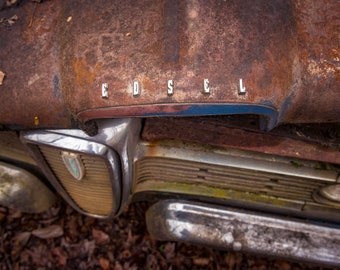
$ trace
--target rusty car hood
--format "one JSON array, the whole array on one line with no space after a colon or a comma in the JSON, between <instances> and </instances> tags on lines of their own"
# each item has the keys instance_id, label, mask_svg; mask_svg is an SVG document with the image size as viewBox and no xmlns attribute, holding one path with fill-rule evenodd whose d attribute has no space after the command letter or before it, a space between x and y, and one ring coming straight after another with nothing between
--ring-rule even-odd
<instances>
[{"instance_id":1,"label":"rusty car hood","mask_svg":"<svg viewBox=\"0 0 340 270\"><path fill-rule=\"evenodd\" d=\"M86 121L91 119L133 116L198 115L225 114L259 114L268 119L266 127L271 128L280 123L300 123L339 122L340 117L339 90L340 73L339 24L340 5L338 0L326 1L204 1L190 0L186 1L152 0L134 1L48 1L41 4L26 3L19 7L1 11L0 38L0 69L5 75L0 90L0 124L24 127L71 127L73 120ZM18 17L14 24L5 24L14 14ZM104 83L106 94L102 93Z\"/></svg>"}]
</instances>

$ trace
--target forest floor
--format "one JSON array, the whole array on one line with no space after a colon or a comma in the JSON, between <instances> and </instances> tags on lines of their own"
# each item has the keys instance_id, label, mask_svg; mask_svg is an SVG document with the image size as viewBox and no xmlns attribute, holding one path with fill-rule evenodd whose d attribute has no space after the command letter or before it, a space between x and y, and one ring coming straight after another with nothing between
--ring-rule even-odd
<instances>
[{"instance_id":1,"label":"forest floor","mask_svg":"<svg viewBox=\"0 0 340 270\"><path fill-rule=\"evenodd\" d=\"M55 205L47 211L40 214L26 214L6 208L0 206L0 270L35 269L39 270L56 269L114 269L118 270L137 269L191 269L215 269L219 270L236 269L281 269L285 270L316 269L323 269L318 266L311 266L300 263L261 257L240 253L222 251L182 243L158 241L153 238L147 233L144 216L146 205L141 203L132 205L118 217L111 220L101 220L85 216L78 213L59 198Z\"/></svg>"}]
</instances>

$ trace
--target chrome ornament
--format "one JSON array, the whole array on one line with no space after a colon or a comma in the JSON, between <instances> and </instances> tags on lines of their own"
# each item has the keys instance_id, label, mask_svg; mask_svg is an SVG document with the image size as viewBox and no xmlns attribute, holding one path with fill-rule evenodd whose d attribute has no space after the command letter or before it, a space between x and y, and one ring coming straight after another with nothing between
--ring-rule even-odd
<instances>
[{"instance_id":1,"label":"chrome ornament","mask_svg":"<svg viewBox=\"0 0 340 270\"><path fill-rule=\"evenodd\" d=\"M246 94L246 89L243 83L242 79L240 79L239 82L239 95L243 95Z\"/></svg>"},{"instance_id":2,"label":"chrome ornament","mask_svg":"<svg viewBox=\"0 0 340 270\"><path fill-rule=\"evenodd\" d=\"M78 154L63 151L61 155L63 161L67 169L72 176L79 181L83 179L85 175L85 169L80 157Z\"/></svg>"},{"instance_id":3,"label":"chrome ornament","mask_svg":"<svg viewBox=\"0 0 340 270\"><path fill-rule=\"evenodd\" d=\"M340 203L340 184L333 184L335 185L331 185L321 188L321 189L319 193L325 198L331 201L335 201L334 202Z\"/></svg>"},{"instance_id":4,"label":"chrome ornament","mask_svg":"<svg viewBox=\"0 0 340 270\"><path fill-rule=\"evenodd\" d=\"M203 84L203 93L206 94L210 94L210 83L208 79L204 79Z\"/></svg>"},{"instance_id":5,"label":"chrome ornament","mask_svg":"<svg viewBox=\"0 0 340 270\"><path fill-rule=\"evenodd\" d=\"M168 88L167 92L169 96L173 95L174 93L174 81L172 80L168 80Z\"/></svg>"},{"instance_id":6,"label":"chrome ornament","mask_svg":"<svg viewBox=\"0 0 340 270\"><path fill-rule=\"evenodd\" d=\"M134 81L133 84L133 95L134 97L138 97L140 94L140 90L138 81Z\"/></svg>"},{"instance_id":7,"label":"chrome ornament","mask_svg":"<svg viewBox=\"0 0 340 270\"><path fill-rule=\"evenodd\" d=\"M102 98L107 98L109 97L108 88L108 86L109 88L108 83L103 83L102 86Z\"/></svg>"}]
</instances>

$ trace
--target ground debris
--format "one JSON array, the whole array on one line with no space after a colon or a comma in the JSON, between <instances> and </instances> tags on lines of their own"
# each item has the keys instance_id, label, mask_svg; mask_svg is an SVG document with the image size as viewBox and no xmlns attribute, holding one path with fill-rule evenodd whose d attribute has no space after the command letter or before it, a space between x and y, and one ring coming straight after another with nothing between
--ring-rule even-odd
<instances>
[{"instance_id":1,"label":"ground debris","mask_svg":"<svg viewBox=\"0 0 340 270\"><path fill-rule=\"evenodd\" d=\"M95 241L96 245L101 245L109 243L110 240L109 235L100 230L93 228L92 231L92 236Z\"/></svg>"},{"instance_id":2,"label":"ground debris","mask_svg":"<svg viewBox=\"0 0 340 270\"><path fill-rule=\"evenodd\" d=\"M7 20L7 22L9 25L10 26L11 26L19 19L17 15L13 15L12 17Z\"/></svg>"},{"instance_id":3,"label":"ground debris","mask_svg":"<svg viewBox=\"0 0 340 270\"><path fill-rule=\"evenodd\" d=\"M63 230L61 226L59 225L52 225L44 228L40 228L32 231L32 235L42 239L48 239L55 238L59 237L63 235Z\"/></svg>"},{"instance_id":4,"label":"ground debris","mask_svg":"<svg viewBox=\"0 0 340 270\"><path fill-rule=\"evenodd\" d=\"M0 18L0 23L4 24L6 27L10 27L14 25L15 23L19 18L17 15L13 15L12 17L8 18Z\"/></svg>"},{"instance_id":5,"label":"ground debris","mask_svg":"<svg viewBox=\"0 0 340 270\"><path fill-rule=\"evenodd\" d=\"M182 243L157 241L146 232L143 210L147 208L144 204L134 204L119 217L112 220L99 220L79 214L59 199L55 206L42 214L36 215L24 214L18 211L1 208L0 231L0 270L15 269L21 270L28 269L101 269L105 270L112 269L194 269L215 269L219 270L236 269L282 269L286 270L319 269L307 266L303 264L265 258L260 258L239 253L217 251L210 248L199 247Z\"/></svg>"}]
</instances>

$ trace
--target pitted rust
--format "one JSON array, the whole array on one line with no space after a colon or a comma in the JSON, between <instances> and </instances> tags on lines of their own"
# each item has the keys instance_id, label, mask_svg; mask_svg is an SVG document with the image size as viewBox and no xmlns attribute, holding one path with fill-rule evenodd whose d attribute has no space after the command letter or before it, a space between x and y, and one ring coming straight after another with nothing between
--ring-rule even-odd
<instances>
[{"instance_id":1,"label":"pitted rust","mask_svg":"<svg viewBox=\"0 0 340 270\"><path fill-rule=\"evenodd\" d=\"M321 139L321 143L316 140L305 138L298 131L298 136L293 136L289 134L282 129L274 130L268 133L264 133L257 130L254 126L250 127L246 120L242 118L242 122L235 125L226 119L222 118L206 118L202 117L192 118L169 118L165 121L159 118L151 118L146 120L142 134L142 138L147 141L170 140L179 140L221 147L225 147L282 156L286 156L294 158L313 160L322 162L340 164L339 136L334 144L326 145L325 139ZM251 125L255 124L255 120L251 118ZM245 129L239 129L240 126Z\"/></svg>"},{"instance_id":2,"label":"pitted rust","mask_svg":"<svg viewBox=\"0 0 340 270\"><path fill-rule=\"evenodd\" d=\"M309 122L338 122L340 118L339 99L339 49L338 42L339 2L335 0L327 1L239 1L195 0L181 1L129 0L122 3L114 1L99 2L87 1L55 1L47 2L37 8L32 25L28 27L34 7L28 3L21 8L6 11L6 16L17 10L20 20L9 29L1 27L0 56L0 70L6 73L6 79L0 89L0 123L32 127L34 117L39 116L41 127L70 127L72 116L82 121L98 118L137 116L186 110L192 104L245 104L269 106L279 115L278 122L294 123ZM101 95L101 83L109 83L109 97L104 99ZM210 79L210 95L203 94L203 79ZM174 80L174 95L167 96L167 80ZM133 81L140 83L141 93L137 98L133 96ZM246 95L238 95L238 85L241 78L247 90ZM49 111L49 119L44 118Z\"/></svg>"},{"instance_id":3,"label":"pitted rust","mask_svg":"<svg viewBox=\"0 0 340 270\"><path fill-rule=\"evenodd\" d=\"M10 28L0 24L0 69L6 73L6 77L3 83L0 87L0 123L16 128L31 127L70 127L71 123L71 119L62 98L62 90L60 84L62 80L59 72L57 40L55 38L60 7L57 0L52 2L47 2L42 6L37 6L34 14L34 3L26 3L21 7L3 11L0 12L0 17L10 17L14 15L18 15L18 19ZM38 125L35 119L39 119Z\"/></svg>"},{"instance_id":4,"label":"pitted rust","mask_svg":"<svg viewBox=\"0 0 340 270\"><path fill-rule=\"evenodd\" d=\"M293 70L293 80L290 94L286 101L285 105L281 107L282 121L287 122L298 122L302 123L309 122L312 118L314 122L339 121L340 117L340 104L339 100L340 96L340 48L339 43L340 5L339 1L318 1L309 0L305 1L293 1L293 15L296 23L298 51L297 56L294 61Z\"/></svg>"},{"instance_id":5,"label":"pitted rust","mask_svg":"<svg viewBox=\"0 0 340 270\"><path fill-rule=\"evenodd\" d=\"M90 118L88 111L94 108L129 106L134 110L133 106L147 105L153 111L152 105L167 104L194 103L251 103L268 105L269 101L278 108L281 99L288 94L291 77L291 67L293 59L290 55L293 47L294 27L290 19L291 9L290 4L279 1L269 4L265 1L247 3L208 1L181 1L171 5L168 1L144 2L127 1L124 5L107 9L112 11L111 17L105 16L102 6L91 3L83 8L88 11L70 25L65 24L69 35L69 48L75 51L73 58L65 57L64 68L75 61L84 63L90 54L96 60L96 65L103 67L95 73L92 62L88 63L87 70L94 70L90 77L95 74L96 79L85 88L76 81L78 71L74 69L70 72L65 72L66 85L71 86L65 88L65 99L76 112L87 110L86 116ZM98 90L102 82L107 82L111 90L110 98L103 100ZM141 86L141 94L137 99L132 96L132 81L138 81ZM202 95L203 81L207 77L211 83L211 96ZM245 83L249 93L244 96L238 95L238 84L241 77ZM167 83L170 79L175 81L174 96L167 97ZM94 29L84 29L84 22L90 22L95 15L98 22ZM101 117L105 117L105 109L101 109ZM112 110L108 110L106 117L112 115ZM69 13L75 7L69 4ZM119 113L112 116L118 117ZM98 28L98 24L104 25Z\"/></svg>"}]
</instances>

